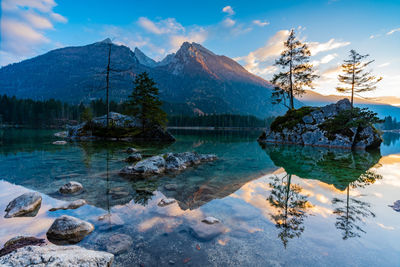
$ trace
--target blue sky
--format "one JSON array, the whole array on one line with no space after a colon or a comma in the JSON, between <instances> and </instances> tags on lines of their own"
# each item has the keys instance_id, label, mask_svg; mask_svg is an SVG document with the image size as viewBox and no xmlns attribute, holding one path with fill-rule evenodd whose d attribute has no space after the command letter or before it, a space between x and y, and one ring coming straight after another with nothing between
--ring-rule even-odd
<instances>
[{"instance_id":1,"label":"blue sky","mask_svg":"<svg viewBox=\"0 0 400 267\"><path fill-rule=\"evenodd\" d=\"M384 78L374 95L399 95L400 85L400 1L370 1L334 0L312 1L289 0L281 1L172 1L84 0L2 0L0 55L1 66L44 53L55 48L88 44L110 37L116 43L126 45L133 49L137 46L148 55L158 61L168 53L175 52L183 41L192 41L200 43L217 54L222 54L233 58L252 72L268 80L277 69L272 65L280 51L290 29L294 28L301 40L308 43L313 55L312 60L321 77L316 83L316 91L325 94L335 93L334 89L337 84L338 65L347 56L349 49L355 49L363 54L370 54L376 61L373 66L374 73Z\"/></svg>"}]
</instances>

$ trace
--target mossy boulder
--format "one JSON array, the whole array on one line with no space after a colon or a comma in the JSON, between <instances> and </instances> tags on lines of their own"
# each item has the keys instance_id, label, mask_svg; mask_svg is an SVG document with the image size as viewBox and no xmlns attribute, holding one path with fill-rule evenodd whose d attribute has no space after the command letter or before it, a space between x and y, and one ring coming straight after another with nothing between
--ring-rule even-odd
<instances>
[{"instance_id":1,"label":"mossy boulder","mask_svg":"<svg viewBox=\"0 0 400 267\"><path fill-rule=\"evenodd\" d=\"M355 108L351 109L351 105L348 99L344 99L332 104L322 107L304 107L294 110L290 110L283 116L277 117L272 123L269 129L262 133L258 140L260 143L278 143L295 144L316 146L331 147L354 149L369 149L379 147L382 141L380 134L372 123L380 122L375 113L364 109Z\"/></svg>"}]
</instances>

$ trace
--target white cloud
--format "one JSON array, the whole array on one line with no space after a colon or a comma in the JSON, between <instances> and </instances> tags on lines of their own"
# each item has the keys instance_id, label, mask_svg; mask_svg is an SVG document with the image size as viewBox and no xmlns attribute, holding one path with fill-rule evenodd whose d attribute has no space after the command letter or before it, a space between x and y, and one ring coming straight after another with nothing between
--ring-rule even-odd
<instances>
[{"instance_id":1,"label":"white cloud","mask_svg":"<svg viewBox=\"0 0 400 267\"><path fill-rule=\"evenodd\" d=\"M230 15L234 15L235 13L235 12L231 6L225 6L222 10L222 12L226 13Z\"/></svg>"},{"instance_id":2,"label":"white cloud","mask_svg":"<svg viewBox=\"0 0 400 267\"><path fill-rule=\"evenodd\" d=\"M55 29L54 28L53 22L59 22L66 23L67 19L61 15L53 12L53 8L57 5L54 0L3 0L1 3L2 15L0 23L1 25L1 54L6 56L6 58L10 59L14 58L20 60L23 58L33 55L40 45L51 42L47 36L46 38L46 31ZM1 63L2 65L13 62L2 59Z\"/></svg>"},{"instance_id":3,"label":"white cloud","mask_svg":"<svg viewBox=\"0 0 400 267\"><path fill-rule=\"evenodd\" d=\"M347 46L351 44L350 42L339 42L332 38L327 42L323 43L315 42L310 42L309 41L308 46L313 56L319 54L317 53L328 51L342 47Z\"/></svg>"},{"instance_id":4,"label":"white cloud","mask_svg":"<svg viewBox=\"0 0 400 267\"><path fill-rule=\"evenodd\" d=\"M222 22L225 27L233 27L235 24L236 23L235 20L234 20L230 18L227 18Z\"/></svg>"},{"instance_id":5,"label":"white cloud","mask_svg":"<svg viewBox=\"0 0 400 267\"><path fill-rule=\"evenodd\" d=\"M170 38L170 43L171 47L170 52L175 52L182 44L182 43L186 41L189 42L203 43L207 38L207 32L204 28L200 27L200 28L195 29L185 35L172 35Z\"/></svg>"},{"instance_id":6,"label":"white cloud","mask_svg":"<svg viewBox=\"0 0 400 267\"><path fill-rule=\"evenodd\" d=\"M156 34L165 34L174 33L185 30L185 28L173 18L169 18L155 22L154 22L149 19L145 17L140 17L138 21L139 25L143 28L149 32Z\"/></svg>"},{"instance_id":7,"label":"white cloud","mask_svg":"<svg viewBox=\"0 0 400 267\"><path fill-rule=\"evenodd\" d=\"M266 21L257 20L253 20L253 24L254 24L258 26L263 27L269 25L270 23Z\"/></svg>"},{"instance_id":8,"label":"white cloud","mask_svg":"<svg viewBox=\"0 0 400 267\"><path fill-rule=\"evenodd\" d=\"M53 29L53 25L48 19L37 14L32 12L26 12L24 15L24 16L29 24L38 29Z\"/></svg>"},{"instance_id":9,"label":"white cloud","mask_svg":"<svg viewBox=\"0 0 400 267\"><path fill-rule=\"evenodd\" d=\"M249 71L255 74L260 75L266 73L265 69L270 66L274 62L267 62L268 60L272 60L272 58L279 56L284 47L283 43L289 35L289 30L280 30L275 35L270 38L264 46L256 50L251 52L246 56L238 58L236 59L244 62L244 67ZM268 64L268 66L264 66L263 62ZM271 68L267 69L270 70Z\"/></svg>"},{"instance_id":10,"label":"white cloud","mask_svg":"<svg viewBox=\"0 0 400 267\"><path fill-rule=\"evenodd\" d=\"M396 32L399 32L400 30L400 28L395 28L397 29L393 29L388 32L387 31L387 35L391 35Z\"/></svg>"}]
</instances>

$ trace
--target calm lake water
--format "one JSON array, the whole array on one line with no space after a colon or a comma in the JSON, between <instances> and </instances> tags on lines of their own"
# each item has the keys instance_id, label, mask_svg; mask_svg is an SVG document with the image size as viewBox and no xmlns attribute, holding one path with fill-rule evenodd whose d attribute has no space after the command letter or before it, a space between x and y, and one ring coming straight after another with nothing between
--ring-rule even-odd
<instances>
[{"instance_id":1,"label":"calm lake water","mask_svg":"<svg viewBox=\"0 0 400 267\"><path fill-rule=\"evenodd\" d=\"M262 147L256 141L259 132L173 132L178 140L171 145L114 143L95 142L91 143L72 143L62 146L53 145L55 131L41 130L0 130L0 245L15 235L31 235L43 237L55 218L67 214L86 220L94 224L96 230L78 244L84 247L99 250L110 250L114 239L133 241L116 255L115 266L181 266L400 266L400 214L388 206L400 199L400 135L386 134L380 151L368 152L293 146L271 145ZM196 151L200 153L215 153L220 157L217 161L190 168L178 174L136 180L119 176L118 171L127 164L123 160L128 155L122 151L130 146L138 148L146 155L170 152ZM43 202L38 215L33 218L4 218L4 209L10 201L20 194L32 190L42 194ZM57 193L59 187L71 180L81 182L86 190L78 196L66 197ZM78 209L49 212L50 208L78 198L86 199L89 204ZM198 233L210 232L209 226L200 221L209 215L221 220L217 230L205 237ZM173 198L177 202L163 207L157 206L162 198ZM99 216L111 215L112 220L98 220Z\"/></svg>"}]
</instances>

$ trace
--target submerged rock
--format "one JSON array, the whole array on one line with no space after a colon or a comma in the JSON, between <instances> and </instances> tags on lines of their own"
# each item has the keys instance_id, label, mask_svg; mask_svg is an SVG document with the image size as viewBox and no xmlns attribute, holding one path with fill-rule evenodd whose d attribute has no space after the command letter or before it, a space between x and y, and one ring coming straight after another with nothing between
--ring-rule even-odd
<instances>
[{"instance_id":1,"label":"submerged rock","mask_svg":"<svg viewBox=\"0 0 400 267\"><path fill-rule=\"evenodd\" d=\"M305 107L295 110L289 110L284 116L278 117L272 122L270 129L267 129L257 140L262 143L280 143L306 145L317 146L353 149L363 149L376 148L380 146L382 139L379 133L368 119L359 117L361 113L357 108L353 108L353 115L357 117L351 119L350 113L351 105L348 99L339 100L336 104L332 104L322 107ZM367 121L361 123L362 120Z\"/></svg>"},{"instance_id":2,"label":"submerged rock","mask_svg":"<svg viewBox=\"0 0 400 267\"><path fill-rule=\"evenodd\" d=\"M48 245L46 246L28 246L18 249L15 251L0 258L0 265L7 267L43 266L83 266L87 267L91 266L96 267L111 267L114 257L113 255L107 252L89 250L78 246L62 246Z\"/></svg>"},{"instance_id":3,"label":"submerged rock","mask_svg":"<svg viewBox=\"0 0 400 267\"><path fill-rule=\"evenodd\" d=\"M10 202L7 206L5 210L6 213L4 217L6 218L19 217L35 217L38 212L41 206L42 198L40 194L36 192L29 192L21 195Z\"/></svg>"},{"instance_id":4,"label":"submerged rock","mask_svg":"<svg viewBox=\"0 0 400 267\"><path fill-rule=\"evenodd\" d=\"M212 161L217 159L217 156L213 154L199 154L195 152L185 152L183 153L168 153L161 155L154 156L140 161L132 166L128 166L124 168L120 171L120 174L124 174L144 176L151 175L161 174L167 172L171 172L183 170L189 166L197 165L203 162L207 162Z\"/></svg>"},{"instance_id":5,"label":"submerged rock","mask_svg":"<svg viewBox=\"0 0 400 267\"><path fill-rule=\"evenodd\" d=\"M71 181L61 187L59 190L60 193L65 194L74 194L79 192L83 190L83 186L79 182Z\"/></svg>"},{"instance_id":6,"label":"submerged rock","mask_svg":"<svg viewBox=\"0 0 400 267\"><path fill-rule=\"evenodd\" d=\"M102 230L110 228L119 227L124 225L124 222L118 214L112 213L108 213L98 217L98 227L101 231Z\"/></svg>"},{"instance_id":7,"label":"submerged rock","mask_svg":"<svg viewBox=\"0 0 400 267\"><path fill-rule=\"evenodd\" d=\"M189 231L191 235L200 241L209 241L226 232L228 230L227 229L222 223L218 223L210 224L202 222L198 222L191 225Z\"/></svg>"},{"instance_id":8,"label":"submerged rock","mask_svg":"<svg viewBox=\"0 0 400 267\"><path fill-rule=\"evenodd\" d=\"M86 200L82 199L79 199L77 200L63 204L63 205L53 208L52 207L49 211L65 210L70 209L76 209L82 206L87 204Z\"/></svg>"},{"instance_id":9,"label":"submerged rock","mask_svg":"<svg viewBox=\"0 0 400 267\"><path fill-rule=\"evenodd\" d=\"M0 251L0 257L10 253L20 248L27 246L35 245L36 246L40 246L46 244L45 240L34 237L28 236L16 236L5 243L3 248Z\"/></svg>"},{"instance_id":10,"label":"submerged rock","mask_svg":"<svg viewBox=\"0 0 400 267\"><path fill-rule=\"evenodd\" d=\"M55 220L47 232L47 237L52 243L57 244L74 244L80 242L85 236L89 234L94 230L94 226L90 223L68 215L63 215Z\"/></svg>"},{"instance_id":11,"label":"submerged rock","mask_svg":"<svg viewBox=\"0 0 400 267\"><path fill-rule=\"evenodd\" d=\"M132 245L133 241L131 237L125 234L113 234L108 238L106 246L106 250L111 253L115 255L117 255L127 251Z\"/></svg>"}]
</instances>

